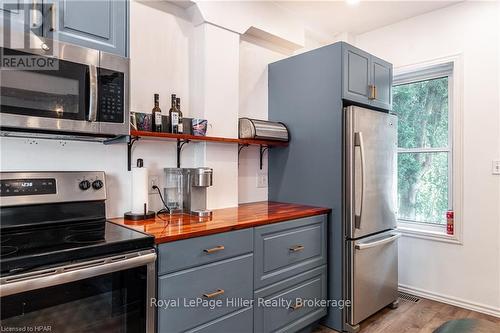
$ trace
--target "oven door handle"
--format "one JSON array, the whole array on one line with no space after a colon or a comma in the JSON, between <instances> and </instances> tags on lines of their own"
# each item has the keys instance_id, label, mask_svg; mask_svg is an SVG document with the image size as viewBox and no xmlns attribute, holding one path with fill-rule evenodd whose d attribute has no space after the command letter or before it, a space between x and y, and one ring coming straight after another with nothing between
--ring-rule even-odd
<instances>
[{"instance_id":1,"label":"oven door handle","mask_svg":"<svg viewBox=\"0 0 500 333\"><path fill-rule=\"evenodd\" d=\"M89 69L89 84L90 92L89 96L88 117L87 121L92 122L96 122L97 120L98 93L98 82L97 67L94 65L88 65Z\"/></svg>"},{"instance_id":2,"label":"oven door handle","mask_svg":"<svg viewBox=\"0 0 500 333\"><path fill-rule=\"evenodd\" d=\"M32 290L39 289L85 279L101 275L107 274L145 265L153 264L157 257L154 250L148 250L139 252L125 254L99 259L48 269L6 277L0 279L0 296L2 297Z\"/></svg>"}]
</instances>

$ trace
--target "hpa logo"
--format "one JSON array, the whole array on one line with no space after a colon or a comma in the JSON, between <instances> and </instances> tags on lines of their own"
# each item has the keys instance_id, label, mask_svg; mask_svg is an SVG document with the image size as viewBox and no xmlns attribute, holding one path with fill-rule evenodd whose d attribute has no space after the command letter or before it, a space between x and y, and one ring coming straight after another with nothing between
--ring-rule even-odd
<instances>
[{"instance_id":1,"label":"hpa logo","mask_svg":"<svg viewBox=\"0 0 500 333\"><path fill-rule=\"evenodd\" d=\"M57 43L53 43L52 33L56 30L57 18L57 14L54 5L42 5L42 1L22 2L18 2L0 1L0 11L2 15L2 25L0 61L0 66L2 70L58 70L57 49Z\"/></svg>"}]
</instances>

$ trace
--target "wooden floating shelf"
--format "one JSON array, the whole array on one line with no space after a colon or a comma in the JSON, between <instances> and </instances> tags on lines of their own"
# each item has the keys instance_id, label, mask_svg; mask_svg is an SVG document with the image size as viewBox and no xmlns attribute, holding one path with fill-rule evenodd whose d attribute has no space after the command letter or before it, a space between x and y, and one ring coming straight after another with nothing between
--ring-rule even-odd
<instances>
[{"instance_id":1,"label":"wooden floating shelf","mask_svg":"<svg viewBox=\"0 0 500 333\"><path fill-rule=\"evenodd\" d=\"M271 146L288 146L288 142L267 140L242 139L232 138L217 137L205 136L197 136L185 134L179 134L156 132L143 131L131 130L129 134L133 137L158 139L173 140L200 141L210 142L229 143L236 143L242 145L248 145Z\"/></svg>"},{"instance_id":2,"label":"wooden floating shelf","mask_svg":"<svg viewBox=\"0 0 500 333\"><path fill-rule=\"evenodd\" d=\"M242 148L252 145L259 146L259 152L260 170L263 166L263 156L266 150L273 146L278 147L284 147L288 146L288 142L281 141L263 140L244 139L202 136L198 136L183 134L177 134L157 132L131 130L129 135L121 136L105 141L104 144L127 143L127 162L128 170L131 171L132 159L132 148L135 142L141 139L170 140L175 140L177 148L177 168L180 168L180 160L182 147L189 142L205 142L228 143L238 144L238 158Z\"/></svg>"}]
</instances>

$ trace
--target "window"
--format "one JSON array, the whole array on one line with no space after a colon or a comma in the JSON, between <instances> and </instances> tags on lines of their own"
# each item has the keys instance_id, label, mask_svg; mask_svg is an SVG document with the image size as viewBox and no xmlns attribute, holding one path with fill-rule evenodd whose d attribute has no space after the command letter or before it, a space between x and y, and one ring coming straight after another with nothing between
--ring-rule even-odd
<instances>
[{"instance_id":1,"label":"window","mask_svg":"<svg viewBox=\"0 0 500 333\"><path fill-rule=\"evenodd\" d=\"M411 228L436 232L444 234L446 229L446 212L454 209L454 146L453 109L454 61L418 68L395 75L393 90L393 110L398 116L398 218L401 225Z\"/></svg>"}]
</instances>

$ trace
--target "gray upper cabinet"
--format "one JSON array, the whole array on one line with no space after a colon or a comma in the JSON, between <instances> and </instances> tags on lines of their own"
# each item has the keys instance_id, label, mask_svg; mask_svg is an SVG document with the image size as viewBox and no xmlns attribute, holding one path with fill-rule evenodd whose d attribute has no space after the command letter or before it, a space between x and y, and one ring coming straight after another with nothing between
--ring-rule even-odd
<instances>
[{"instance_id":1,"label":"gray upper cabinet","mask_svg":"<svg viewBox=\"0 0 500 333\"><path fill-rule=\"evenodd\" d=\"M41 13L42 9L41 2L34 2L27 0L14 0L4 1L0 0L0 26L4 29L9 29L21 32L25 32L25 29L29 29L34 33L38 35L42 35L42 28L43 22ZM9 47L9 45L0 45L4 47Z\"/></svg>"},{"instance_id":2,"label":"gray upper cabinet","mask_svg":"<svg viewBox=\"0 0 500 333\"><path fill-rule=\"evenodd\" d=\"M5 22L3 21L7 19L7 23L11 21L16 22L23 24L25 19L25 14L23 10L23 6L24 0L19 0L15 1L13 0L11 1L0 1L0 10L1 20L0 25L3 26Z\"/></svg>"},{"instance_id":3,"label":"gray upper cabinet","mask_svg":"<svg viewBox=\"0 0 500 333\"><path fill-rule=\"evenodd\" d=\"M47 37L64 42L70 43L103 51L123 56L127 56L128 17L129 5L128 1L122 0L109 0L91 1L69 0L44 1L44 16L47 24L44 24L44 33Z\"/></svg>"},{"instance_id":4,"label":"gray upper cabinet","mask_svg":"<svg viewBox=\"0 0 500 333\"><path fill-rule=\"evenodd\" d=\"M372 105L381 108L389 110L391 109L392 99L391 93L392 81L393 73L392 64L385 61L376 57L372 56L371 59L371 71L372 83L375 89L374 94L372 101Z\"/></svg>"},{"instance_id":5,"label":"gray upper cabinet","mask_svg":"<svg viewBox=\"0 0 500 333\"><path fill-rule=\"evenodd\" d=\"M345 43L343 46L343 61L344 65L343 82L343 96L344 98L355 102L366 103L369 98L370 72L370 54Z\"/></svg>"},{"instance_id":6,"label":"gray upper cabinet","mask_svg":"<svg viewBox=\"0 0 500 333\"><path fill-rule=\"evenodd\" d=\"M25 22L31 31L39 36L115 54L126 57L128 56L128 38L129 0L93 0L89 1L79 0L42 0L36 1L20 0L14 1L0 2L0 26L9 25L12 30L25 31ZM38 11L31 11L34 7Z\"/></svg>"},{"instance_id":7,"label":"gray upper cabinet","mask_svg":"<svg viewBox=\"0 0 500 333\"><path fill-rule=\"evenodd\" d=\"M343 53L342 61L343 63L343 77L342 81L343 89L343 99L349 101L387 110L391 110L392 106L391 85L392 87L392 64L389 63L366 52L346 43L342 43Z\"/></svg>"}]
</instances>

